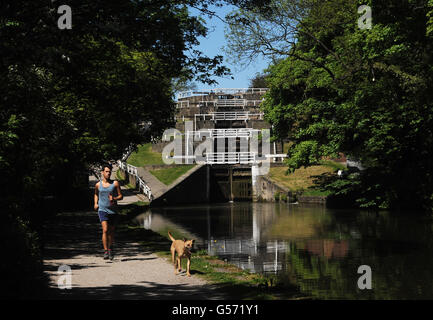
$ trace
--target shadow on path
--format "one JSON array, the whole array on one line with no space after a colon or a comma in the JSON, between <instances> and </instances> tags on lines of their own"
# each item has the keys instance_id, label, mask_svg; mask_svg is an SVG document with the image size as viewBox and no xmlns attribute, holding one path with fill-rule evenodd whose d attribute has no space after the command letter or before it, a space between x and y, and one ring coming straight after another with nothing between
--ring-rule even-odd
<instances>
[{"instance_id":1,"label":"shadow on path","mask_svg":"<svg viewBox=\"0 0 433 320\"><path fill-rule=\"evenodd\" d=\"M224 299L226 295L218 294L218 289L214 289L210 286L184 286L176 284L170 285L163 284L152 282L143 281L138 285L119 285L115 284L110 286L102 287L73 287L69 290L64 290L52 289L51 295L47 298L61 300L65 299L88 300L96 299L99 300L156 300L217 300Z\"/></svg>"},{"instance_id":2,"label":"shadow on path","mask_svg":"<svg viewBox=\"0 0 433 320\"><path fill-rule=\"evenodd\" d=\"M102 234L97 212L76 212L72 213L61 213L47 223L46 228L46 243L43 254L44 260L44 271L52 276L50 287L43 299L154 299L165 300L224 299L228 297L218 287L207 283L194 277L189 278L182 274L176 277L172 275L172 265L163 259L155 256L139 243L140 239L128 236L128 232L117 232L115 240L115 258L113 262L102 260L103 251L101 238ZM55 282L58 277L57 270L62 263L70 266L75 280L79 278L78 284L72 281L72 289L60 290ZM157 270L148 274L150 266L148 263L153 263ZM143 281L143 279L154 279L154 281ZM118 279L111 279L112 274ZM160 265L165 268L158 269ZM156 280L161 278L161 283Z\"/></svg>"}]
</instances>

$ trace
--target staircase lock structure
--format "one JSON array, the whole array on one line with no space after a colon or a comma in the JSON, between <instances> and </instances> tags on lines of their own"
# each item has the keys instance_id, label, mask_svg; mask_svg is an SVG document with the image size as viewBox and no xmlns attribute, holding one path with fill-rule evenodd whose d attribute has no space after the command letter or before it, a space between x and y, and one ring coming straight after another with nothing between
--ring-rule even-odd
<instances>
[{"instance_id":1,"label":"staircase lock structure","mask_svg":"<svg viewBox=\"0 0 433 320\"><path fill-rule=\"evenodd\" d=\"M256 126L265 128L264 115L259 108L260 104L264 101L263 95L269 90L266 88L215 88L217 89L189 91L179 93L177 99L178 113L176 118L185 121L185 117L189 118L194 117L194 130L187 131L181 135L186 136L186 142L192 136L200 138L203 137L211 138L213 142L218 139L248 139L259 135L260 129L256 129L248 126L250 121L254 121ZM219 164L243 164L256 165L262 161L266 161L271 158L275 163L277 159L286 158L285 154L276 154L276 148L274 144L273 153L263 154L260 158L258 153L251 150L228 151L208 152L198 159L194 156L189 154L182 156L175 156L176 159L192 160L198 160L202 163L204 159L206 164L214 165ZM259 124L261 121L263 125Z\"/></svg>"}]
</instances>

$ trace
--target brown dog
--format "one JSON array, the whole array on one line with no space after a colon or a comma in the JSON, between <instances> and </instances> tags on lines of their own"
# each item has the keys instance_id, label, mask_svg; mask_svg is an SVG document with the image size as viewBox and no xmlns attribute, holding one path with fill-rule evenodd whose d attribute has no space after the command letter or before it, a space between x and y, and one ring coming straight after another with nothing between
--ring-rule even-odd
<instances>
[{"instance_id":1,"label":"brown dog","mask_svg":"<svg viewBox=\"0 0 433 320\"><path fill-rule=\"evenodd\" d=\"M174 264L175 270L175 274L178 274L181 270L181 260L182 258L186 258L188 259L187 264L187 276L191 276L190 272L191 254L190 250L191 250L195 240L177 240L171 235L169 231L168 230L168 235L171 240L172 240L172 244L170 249L172 257L172 261ZM177 252L177 257L175 262L175 256Z\"/></svg>"}]
</instances>

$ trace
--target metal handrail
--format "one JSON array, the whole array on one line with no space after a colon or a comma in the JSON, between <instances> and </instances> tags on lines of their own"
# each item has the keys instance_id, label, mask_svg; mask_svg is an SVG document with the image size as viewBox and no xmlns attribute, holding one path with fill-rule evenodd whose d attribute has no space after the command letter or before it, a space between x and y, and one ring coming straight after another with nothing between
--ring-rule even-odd
<instances>
[{"instance_id":1,"label":"metal handrail","mask_svg":"<svg viewBox=\"0 0 433 320\"><path fill-rule=\"evenodd\" d=\"M131 165L126 163L119 160L118 164L121 169L126 171L130 174L134 175L136 178L138 182L139 188L139 190L142 190L143 194L147 196L147 198L151 201L153 200L153 196L150 188L139 176L137 167Z\"/></svg>"},{"instance_id":2,"label":"metal handrail","mask_svg":"<svg viewBox=\"0 0 433 320\"><path fill-rule=\"evenodd\" d=\"M229 107L240 107L244 108L248 106L256 107L260 105L264 100L258 100L238 99L219 99L215 100L208 101L204 100L196 102L192 102L188 100L181 100L176 102L177 108L188 108L192 105L196 104L201 107L216 106L220 108Z\"/></svg>"},{"instance_id":3,"label":"metal handrail","mask_svg":"<svg viewBox=\"0 0 433 320\"><path fill-rule=\"evenodd\" d=\"M187 132L191 135L194 135L199 138L205 136L212 138L232 138L243 137L247 138L248 137L252 137L253 133L257 133L257 135L260 131L259 129L243 128L236 128L234 129L201 129L197 131L191 131Z\"/></svg>"},{"instance_id":4,"label":"metal handrail","mask_svg":"<svg viewBox=\"0 0 433 320\"><path fill-rule=\"evenodd\" d=\"M185 98L193 96L205 95L216 94L227 94L248 93L258 93L260 94L265 93L270 89L268 88L214 88L216 89L194 90L186 91L178 93L177 98L178 99Z\"/></svg>"},{"instance_id":5,"label":"metal handrail","mask_svg":"<svg viewBox=\"0 0 433 320\"><path fill-rule=\"evenodd\" d=\"M176 107L179 108L189 108L190 101L188 100L186 101L180 101L176 102ZM186 105L186 106L183 105L187 104Z\"/></svg>"},{"instance_id":6,"label":"metal handrail","mask_svg":"<svg viewBox=\"0 0 433 320\"><path fill-rule=\"evenodd\" d=\"M217 107L244 107L246 104L246 99L219 99L214 101Z\"/></svg>"},{"instance_id":7,"label":"metal handrail","mask_svg":"<svg viewBox=\"0 0 433 320\"><path fill-rule=\"evenodd\" d=\"M200 117L198 118L203 118L205 121L207 116L208 117L215 121L216 120L247 120L255 118L262 120L263 116L263 113L254 113L254 114L247 111L243 112L239 111L241 112L214 112L207 114L195 114L195 118Z\"/></svg>"},{"instance_id":8,"label":"metal handrail","mask_svg":"<svg viewBox=\"0 0 433 320\"><path fill-rule=\"evenodd\" d=\"M257 154L254 152L213 152L211 153L205 153L206 163L213 164L232 164L241 163L239 164L256 163L257 161Z\"/></svg>"}]
</instances>

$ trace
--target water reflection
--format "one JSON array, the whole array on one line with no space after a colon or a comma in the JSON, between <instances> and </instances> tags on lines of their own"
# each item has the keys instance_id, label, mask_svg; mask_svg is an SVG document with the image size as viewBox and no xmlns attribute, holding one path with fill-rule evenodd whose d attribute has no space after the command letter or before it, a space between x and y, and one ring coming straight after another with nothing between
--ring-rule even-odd
<instances>
[{"instance_id":1,"label":"water reflection","mask_svg":"<svg viewBox=\"0 0 433 320\"><path fill-rule=\"evenodd\" d=\"M433 298L433 291L431 270L433 266L432 243L432 234L433 226L431 218L412 214L395 216L385 212L379 214L354 211L334 211L321 207L303 207L281 204L259 203L216 204L218 205L160 208L153 208L137 219L145 228L160 232L168 229L176 230L196 240L199 249L203 249L242 268L255 272L276 274L284 282L296 283L302 291L320 298L379 299L397 298L402 299ZM356 285L359 275L356 270L363 264L369 265L373 273L373 290L359 290Z\"/></svg>"}]
</instances>

